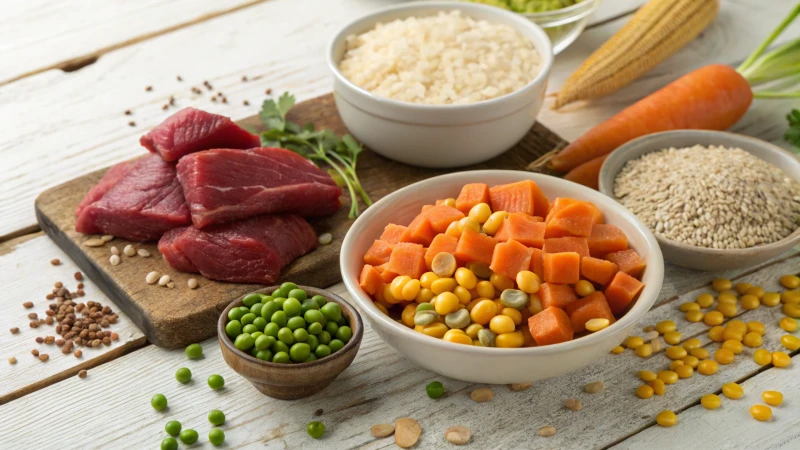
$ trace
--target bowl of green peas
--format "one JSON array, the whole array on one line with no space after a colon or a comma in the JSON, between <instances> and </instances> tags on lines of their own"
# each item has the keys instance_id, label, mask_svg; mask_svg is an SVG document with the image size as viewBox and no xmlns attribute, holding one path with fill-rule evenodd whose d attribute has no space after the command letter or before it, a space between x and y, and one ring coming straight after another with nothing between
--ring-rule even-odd
<instances>
[{"instance_id":1,"label":"bowl of green peas","mask_svg":"<svg viewBox=\"0 0 800 450\"><path fill-rule=\"evenodd\" d=\"M221 315L218 322L218 335L223 357L230 367L249 381L263 394L280 399L297 399L307 397L321 391L352 363L360 346L363 335L363 322L357 311L339 296L323 290L287 282L279 286L273 286L250 293L232 302Z\"/></svg>"}]
</instances>

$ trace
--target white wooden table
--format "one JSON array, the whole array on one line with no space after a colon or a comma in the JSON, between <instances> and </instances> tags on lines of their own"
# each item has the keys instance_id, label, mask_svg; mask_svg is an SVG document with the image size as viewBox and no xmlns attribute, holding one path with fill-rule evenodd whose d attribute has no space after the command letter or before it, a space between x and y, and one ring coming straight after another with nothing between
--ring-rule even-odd
<instances>
[{"instance_id":1,"label":"white wooden table","mask_svg":"<svg viewBox=\"0 0 800 450\"><path fill-rule=\"evenodd\" d=\"M212 409L224 410L227 448L379 448L395 446L392 438L373 439L369 426L410 415L424 428L419 448L448 447L442 432L452 425L465 425L475 433L469 448L800 448L800 358L786 369L758 368L749 349L714 376L696 375L669 388L666 395L642 401L633 395L639 369L664 369L669 363L663 352L643 360L629 353L610 356L572 375L537 383L524 393L495 385L496 398L481 405L469 400L472 384L446 379L408 363L367 328L358 358L330 388L311 398L290 402L265 398L223 363L215 338L204 342L205 359L189 362L182 353L153 347L124 315L113 328L121 337L113 346L86 350L80 359L34 342L35 337L53 334L52 327L28 328L28 312L43 312L44 296L59 279L72 287L75 265L36 226L32 201L43 189L144 152L137 142L141 134L173 112L161 107L173 95L179 107L192 105L240 119L255 113L268 88L276 92L291 90L302 100L329 92L332 81L324 64L323 49L332 33L350 18L398 1L382 0L70 0L0 0L0 181L0 284L4 289L0 319L0 448L157 448L164 434L163 423L174 418L201 433L199 447L208 448L206 413ZM796 1L724 0L719 18L700 38L629 87L596 102L558 112L541 111L541 122L570 140L622 108L690 70L712 62L734 64L741 61ZM686 323L676 305L709 290L709 281L721 275L778 290L777 276L800 269L800 256L789 254L761 267L722 273L697 273L667 264L667 277L658 302L639 325L651 325L668 318L675 320L685 339L696 336L711 350L706 325ZM606 0L578 41L556 59L550 89L553 93L583 60L625 22L643 0ZM782 137L790 101L758 101L733 130L787 146ZM725 381L742 381L746 396L711 412L697 405L701 395L717 391ZM774 419L762 424L751 419L747 411L767 388L784 392L785 405L774 409ZM760 320L767 324L766 349L777 350L782 332L776 325L781 308L762 308L740 314L740 320ZM207 80L228 97L228 104L212 103L209 95L194 95L189 89ZM319 408L328 430L322 441L313 441L304 430ZM665 408L679 412L679 425L670 429L655 426L654 415ZM436 402L426 397L423 386L435 379L443 381L449 394ZM169 410L159 413L150 408L149 398L158 391L168 396ZM196 380L186 387L173 380L176 368L190 366ZM222 374L227 381L224 391L210 391L204 381L212 373ZM89 279L85 281L86 300L110 302ZM607 390L595 396L581 392L585 382L604 380ZM562 402L571 396L582 400L584 407L578 413L565 409ZM553 424L558 432L550 439L537 436L537 428ZM52 358L44 364L30 354L33 348L46 349ZM783 40L800 35L800 25L787 30ZM37 304L31 311L20 306L27 300ZM330 289L348 297L340 283ZM50 266L51 258L61 258L63 265ZM75 376L82 369L89 369L86 379ZM17 326L22 330L13 336L7 329Z\"/></svg>"}]
</instances>

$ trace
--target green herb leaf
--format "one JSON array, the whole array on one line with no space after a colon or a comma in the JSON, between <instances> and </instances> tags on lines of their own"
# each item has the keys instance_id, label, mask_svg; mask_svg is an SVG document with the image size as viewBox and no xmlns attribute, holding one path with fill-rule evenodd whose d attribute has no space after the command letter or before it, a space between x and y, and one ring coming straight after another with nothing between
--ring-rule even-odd
<instances>
[{"instance_id":1,"label":"green herb leaf","mask_svg":"<svg viewBox=\"0 0 800 450\"><path fill-rule=\"evenodd\" d=\"M800 110L794 109L787 115L787 119L789 123L789 127L786 132L784 138L790 143L799 149L800 149Z\"/></svg>"}]
</instances>

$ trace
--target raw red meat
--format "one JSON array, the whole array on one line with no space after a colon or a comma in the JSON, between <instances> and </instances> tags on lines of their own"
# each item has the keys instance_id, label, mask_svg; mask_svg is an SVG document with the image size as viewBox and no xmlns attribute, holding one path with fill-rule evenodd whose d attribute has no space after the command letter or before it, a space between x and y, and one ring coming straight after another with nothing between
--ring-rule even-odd
<instances>
[{"instance_id":1,"label":"raw red meat","mask_svg":"<svg viewBox=\"0 0 800 450\"><path fill-rule=\"evenodd\" d=\"M173 165L166 162L156 155L151 155L135 161L122 163L110 169L98 185L91 189L79 206L77 212L76 231L89 234L108 234L136 241L142 241L158 239L168 230L191 223L190 215Z\"/></svg>"},{"instance_id":2,"label":"raw red meat","mask_svg":"<svg viewBox=\"0 0 800 450\"><path fill-rule=\"evenodd\" d=\"M288 150L276 148L256 148L245 151L226 149L217 149L191 154L181 159L177 164L178 176L190 209L194 225L200 228L216 223L233 221L267 213L285 212L298 214L302 216L318 216L331 215L340 208L340 189L329 175L308 160Z\"/></svg>"},{"instance_id":3,"label":"raw red meat","mask_svg":"<svg viewBox=\"0 0 800 450\"><path fill-rule=\"evenodd\" d=\"M188 154L203 150L218 148L245 149L260 146L260 138L250 133L237 125L227 117L210 113L193 108L186 108L179 111L154 128L148 133L140 138L140 144L152 152L160 154L165 161L175 161Z\"/></svg>"},{"instance_id":4,"label":"raw red meat","mask_svg":"<svg viewBox=\"0 0 800 450\"><path fill-rule=\"evenodd\" d=\"M233 282L248 282L266 284L273 283L279 276L282 269L298 257L316 248L317 238L311 226L299 216L290 214L275 214L255 217L241 221L210 226L202 230L189 226L170 230L159 240L158 249L170 265L177 270L187 272L198 272L208 279Z\"/></svg>"}]
</instances>

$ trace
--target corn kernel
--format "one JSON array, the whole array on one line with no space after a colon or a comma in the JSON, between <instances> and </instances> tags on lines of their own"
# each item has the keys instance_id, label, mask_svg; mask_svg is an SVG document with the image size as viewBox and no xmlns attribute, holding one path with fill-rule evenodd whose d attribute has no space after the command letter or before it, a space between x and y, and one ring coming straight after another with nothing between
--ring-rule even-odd
<instances>
[{"instance_id":1,"label":"corn kernel","mask_svg":"<svg viewBox=\"0 0 800 450\"><path fill-rule=\"evenodd\" d=\"M509 333L515 331L515 325L513 321L510 317L502 315L497 315L492 317L489 323L490 330L496 334L500 334Z\"/></svg>"},{"instance_id":2,"label":"corn kernel","mask_svg":"<svg viewBox=\"0 0 800 450\"><path fill-rule=\"evenodd\" d=\"M442 201L442 204L450 207L455 208L456 206L456 199L454 198L447 198Z\"/></svg>"},{"instance_id":3,"label":"corn kernel","mask_svg":"<svg viewBox=\"0 0 800 450\"><path fill-rule=\"evenodd\" d=\"M707 349L703 348L694 348L690 350L689 349L689 354L699 359L700 360L706 359L710 357L710 353Z\"/></svg>"},{"instance_id":4,"label":"corn kernel","mask_svg":"<svg viewBox=\"0 0 800 450\"><path fill-rule=\"evenodd\" d=\"M462 286L456 286L453 291L453 292L459 300L459 304L465 305L469 303L472 299L472 295L469 290Z\"/></svg>"},{"instance_id":5,"label":"corn kernel","mask_svg":"<svg viewBox=\"0 0 800 450\"><path fill-rule=\"evenodd\" d=\"M723 342L722 347L730 350L736 355L741 354L743 350L743 345L741 341L731 339Z\"/></svg>"},{"instance_id":6,"label":"corn kernel","mask_svg":"<svg viewBox=\"0 0 800 450\"><path fill-rule=\"evenodd\" d=\"M752 417L759 421L765 421L769 420L772 416L772 412L771 408L765 405L753 405L749 410Z\"/></svg>"},{"instance_id":7,"label":"corn kernel","mask_svg":"<svg viewBox=\"0 0 800 450\"><path fill-rule=\"evenodd\" d=\"M491 282L486 280L482 280L477 283L475 288L479 296L485 298L495 298L495 290L494 286Z\"/></svg>"},{"instance_id":8,"label":"corn kernel","mask_svg":"<svg viewBox=\"0 0 800 450\"><path fill-rule=\"evenodd\" d=\"M510 279L504 275L497 273L491 273L490 280L497 290L501 292L507 289L514 289L514 282Z\"/></svg>"},{"instance_id":9,"label":"corn kernel","mask_svg":"<svg viewBox=\"0 0 800 450\"><path fill-rule=\"evenodd\" d=\"M611 351L612 354L620 354L624 352L625 348L620 345L614 347Z\"/></svg>"},{"instance_id":10,"label":"corn kernel","mask_svg":"<svg viewBox=\"0 0 800 450\"><path fill-rule=\"evenodd\" d=\"M459 267L455 272L455 279L458 284L463 287L467 289L472 289L476 287L477 282L477 278L475 274L470 270L465 267Z\"/></svg>"},{"instance_id":11,"label":"corn kernel","mask_svg":"<svg viewBox=\"0 0 800 450\"><path fill-rule=\"evenodd\" d=\"M752 284L744 282L740 282L740 283L735 284L734 288L740 295L745 294L746 291L752 287Z\"/></svg>"},{"instance_id":12,"label":"corn kernel","mask_svg":"<svg viewBox=\"0 0 800 450\"><path fill-rule=\"evenodd\" d=\"M706 308L712 305L714 301L714 297L710 294L706 293L702 293L704 294L700 294L695 300L695 304L696 303L702 308Z\"/></svg>"},{"instance_id":13,"label":"corn kernel","mask_svg":"<svg viewBox=\"0 0 800 450\"><path fill-rule=\"evenodd\" d=\"M659 425L663 427L671 427L677 424L678 419L674 412L667 410L661 412L657 415L656 420Z\"/></svg>"},{"instance_id":14,"label":"corn kernel","mask_svg":"<svg viewBox=\"0 0 800 450\"><path fill-rule=\"evenodd\" d=\"M537 314L543 310L543 307L540 299L538 295L532 294L529 299L529 303L527 308L531 315Z\"/></svg>"},{"instance_id":15,"label":"corn kernel","mask_svg":"<svg viewBox=\"0 0 800 450\"><path fill-rule=\"evenodd\" d=\"M386 308L386 307L379 303L375 302L374 304L379 311L388 316L389 314L387 309Z\"/></svg>"},{"instance_id":16,"label":"corn kernel","mask_svg":"<svg viewBox=\"0 0 800 450\"><path fill-rule=\"evenodd\" d=\"M712 283L712 287L715 291L719 292L733 288L732 287L732 283L730 280L726 279L715 279Z\"/></svg>"},{"instance_id":17,"label":"corn kernel","mask_svg":"<svg viewBox=\"0 0 800 450\"><path fill-rule=\"evenodd\" d=\"M738 298L736 296L729 294L720 294L717 299L718 303L721 304L735 304L738 302Z\"/></svg>"},{"instance_id":18,"label":"corn kernel","mask_svg":"<svg viewBox=\"0 0 800 450\"><path fill-rule=\"evenodd\" d=\"M776 391L764 391L762 394L762 398L764 401L766 403L773 406L778 406L782 404L783 400L783 393Z\"/></svg>"},{"instance_id":19,"label":"corn kernel","mask_svg":"<svg viewBox=\"0 0 800 450\"><path fill-rule=\"evenodd\" d=\"M781 302L785 304L796 304L800 303L800 290L788 290L790 291L785 291L781 293Z\"/></svg>"},{"instance_id":20,"label":"corn kernel","mask_svg":"<svg viewBox=\"0 0 800 450\"><path fill-rule=\"evenodd\" d=\"M688 355L682 359L683 363L688 366L693 367L691 368L696 369L699 364L700 360L696 357L691 355Z\"/></svg>"},{"instance_id":21,"label":"corn kernel","mask_svg":"<svg viewBox=\"0 0 800 450\"><path fill-rule=\"evenodd\" d=\"M721 400L719 396L715 394L708 394L701 397L701 405L705 408L709 410L713 410L719 408L721 405Z\"/></svg>"},{"instance_id":22,"label":"corn kernel","mask_svg":"<svg viewBox=\"0 0 800 450\"><path fill-rule=\"evenodd\" d=\"M405 306L401 314L401 319L402 323L409 327L415 327L414 321L414 317L416 312L416 304L411 303Z\"/></svg>"},{"instance_id":23,"label":"corn kernel","mask_svg":"<svg viewBox=\"0 0 800 450\"><path fill-rule=\"evenodd\" d=\"M500 315L506 316L511 318L516 327L518 325L522 322L522 315L520 311L514 308L505 307L500 311Z\"/></svg>"},{"instance_id":24,"label":"corn kernel","mask_svg":"<svg viewBox=\"0 0 800 450\"><path fill-rule=\"evenodd\" d=\"M764 349L758 349L753 353L753 358L756 363L763 366L772 363L772 355L768 350Z\"/></svg>"},{"instance_id":25,"label":"corn kernel","mask_svg":"<svg viewBox=\"0 0 800 450\"><path fill-rule=\"evenodd\" d=\"M462 331L456 329L452 329L447 331L443 337L443 340L454 343L468 345L473 345L473 340Z\"/></svg>"},{"instance_id":26,"label":"corn kernel","mask_svg":"<svg viewBox=\"0 0 800 450\"><path fill-rule=\"evenodd\" d=\"M682 359L677 359L679 360L674 360L670 363L669 368L669 370L674 372L679 366L684 365L684 363Z\"/></svg>"},{"instance_id":27,"label":"corn kernel","mask_svg":"<svg viewBox=\"0 0 800 450\"><path fill-rule=\"evenodd\" d=\"M713 326L709 331L709 337L712 341L716 342L720 342L724 341L723 336L725 329L724 327L720 326Z\"/></svg>"},{"instance_id":28,"label":"corn kernel","mask_svg":"<svg viewBox=\"0 0 800 450\"><path fill-rule=\"evenodd\" d=\"M694 302L688 302L684 303L679 306L679 310L682 312L687 312L692 311L694 310L699 311L701 308L699 304Z\"/></svg>"},{"instance_id":29,"label":"corn kernel","mask_svg":"<svg viewBox=\"0 0 800 450\"><path fill-rule=\"evenodd\" d=\"M798 324L796 320L790 317L783 317L779 322L779 327L785 331L792 332L798 330Z\"/></svg>"},{"instance_id":30,"label":"corn kernel","mask_svg":"<svg viewBox=\"0 0 800 450\"><path fill-rule=\"evenodd\" d=\"M693 338L686 340L682 345L682 347L689 351L693 349L701 347L702 343L699 338Z\"/></svg>"},{"instance_id":31,"label":"corn kernel","mask_svg":"<svg viewBox=\"0 0 800 450\"><path fill-rule=\"evenodd\" d=\"M800 338L792 335L785 335L781 337L781 345L790 351L795 351L800 349Z\"/></svg>"},{"instance_id":32,"label":"corn kernel","mask_svg":"<svg viewBox=\"0 0 800 450\"><path fill-rule=\"evenodd\" d=\"M473 218L468 216L463 218L458 221L458 227L463 234L464 230L468 229L476 232L480 232L480 224Z\"/></svg>"},{"instance_id":33,"label":"corn kernel","mask_svg":"<svg viewBox=\"0 0 800 450\"><path fill-rule=\"evenodd\" d=\"M423 303L427 303L431 301L434 297L434 292L429 289L422 287L415 298L415 302L419 304Z\"/></svg>"},{"instance_id":34,"label":"corn kernel","mask_svg":"<svg viewBox=\"0 0 800 450\"><path fill-rule=\"evenodd\" d=\"M705 375L712 375L716 373L719 368L719 364L714 360L706 359L699 362L697 369L698 373Z\"/></svg>"},{"instance_id":35,"label":"corn kernel","mask_svg":"<svg viewBox=\"0 0 800 450\"><path fill-rule=\"evenodd\" d=\"M496 347L505 348L521 348L524 342L524 337L522 332L518 331L512 332L498 335L495 339L495 343Z\"/></svg>"},{"instance_id":36,"label":"corn kernel","mask_svg":"<svg viewBox=\"0 0 800 450\"><path fill-rule=\"evenodd\" d=\"M455 278L446 278L440 278L432 282L430 290L431 289L436 296L445 292L452 292L457 285Z\"/></svg>"},{"instance_id":37,"label":"corn kernel","mask_svg":"<svg viewBox=\"0 0 800 450\"><path fill-rule=\"evenodd\" d=\"M477 334L481 329L485 329L482 325L474 323L472 323L466 327L465 332L471 339L477 339Z\"/></svg>"},{"instance_id":38,"label":"corn kernel","mask_svg":"<svg viewBox=\"0 0 800 450\"><path fill-rule=\"evenodd\" d=\"M723 316L728 318L735 317L737 313L737 306L734 304L719 304L717 307L717 312L720 312Z\"/></svg>"},{"instance_id":39,"label":"corn kernel","mask_svg":"<svg viewBox=\"0 0 800 450\"><path fill-rule=\"evenodd\" d=\"M577 294L581 297L585 297L595 292L594 285L590 282L586 280L580 280L574 285L574 289Z\"/></svg>"},{"instance_id":40,"label":"corn kernel","mask_svg":"<svg viewBox=\"0 0 800 450\"><path fill-rule=\"evenodd\" d=\"M483 223L483 229L486 234L491 236L495 235L504 221L508 217L508 213L504 211L496 211L490 215L488 219Z\"/></svg>"},{"instance_id":41,"label":"corn kernel","mask_svg":"<svg viewBox=\"0 0 800 450\"><path fill-rule=\"evenodd\" d=\"M531 294L537 293L540 287L541 281L538 275L530 271L524 270L518 273L516 277L516 282L519 289L526 293Z\"/></svg>"},{"instance_id":42,"label":"corn kernel","mask_svg":"<svg viewBox=\"0 0 800 450\"><path fill-rule=\"evenodd\" d=\"M726 328L724 332L723 333L723 340L729 340L742 341L744 337L744 335L741 331L733 329Z\"/></svg>"},{"instance_id":43,"label":"corn kernel","mask_svg":"<svg viewBox=\"0 0 800 450\"><path fill-rule=\"evenodd\" d=\"M727 397L731 399L739 399L744 395L744 391L742 387L736 383L732 382L722 385L722 393Z\"/></svg>"},{"instance_id":44,"label":"corn kernel","mask_svg":"<svg viewBox=\"0 0 800 450\"><path fill-rule=\"evenodd\" d=\"M726 329L735 331L743 335L747 332L747 325L741 320L736 319L728 322Z\"/></svg>"},{"instance_id":45,"label":"corn kernel","mask_svg":"<svg viewBox=\"0 0 800 450\"><path fill-rule=\"evenodd\" d=\"M493 317L498 313L497 307L494 301L490 300L482 300L475 304L470 311L470 316L473 322L482 325L488 324Z\"/></svg>"},{"instance_id":46,"label":"corn kernel","mask_svg":"<svg viewBox=\"0 0 800 450\"><path fill-rule=\"evenodd\" d=\"M599 331L609 326L611 322L607 319L603 318L594 318L587 321L585 325L586 329L593 332Z\"/></svg>"},{"instance_id":47,"label":"corn kernel","mask_svg":"<svg viewBox=\"0 0 800 450\"><path fill-rule=\"evenodd\" d=\"M391 284L386 284L385 286L384 284L383 295L383 300L387 303L391 305L396 304L402 301L402 300L395 297L392 293Z\"/></svg>"},{"instance_id":48,"label":"corn kernel","mask_svg":"<svg viewBox=\"0 0 800 450\"><path fill-rule=\"evenodd\" d=\"M724 322L724 317L722 313L718 311L712 311L705 314L703 321L706 325L713 326L720 325Z\"/></svg>"},{"instance_id":49,"label":"corn kernel","mask_svg":"<svg viewBox=\"0 0 800 450\"><path fill-rule=\"evenodd\" d=\"M642 338L637 336L631 336L626 339L624 345L629 349L634 349L644 344L644 342Z\"/></svg>"},{"instance_id":50,"label":"corn kernel","mask_svg":"<svg viewBox=\"0 0 800 450\"><path fill-rule=\"evenodd\" d=\"M693 375L694 369L690 366L685 364L676 368L675 372L678 374L679 378L683 379L691 377Z\"/></svg>"},{"instance_id":51,"label":"corn kernel","mask_svg":"<svg viewBox=\"0 0 800 450\"><path fill-rule=\"evenodd\" d=\"M643 344L634 350L636 355L642 358L646 358L652 355L653 353L653 348L651 344Z\"/></svg>"},{"instance_id":52,"label":"corn kernel","mask_svg":"<svg viewBox=\"0 0 800 450\"><path fill-rule=\"evenodd\" d=\"M677 328L675 322L671 320L664 320L666 321L659 322L656 326L656 331L663 335L669 332L674 332Z\"/></svg>"},{"instance_id":53,"label":"corn kernel","mask_svg":"<svg viewBox=\"0 0 800 450\"><path fill-rule=\"evenodd\" d=\"M440 339L444 337L445 333L449 330L446 324L439 322L434 322L428 325L425 325L421 331L422 333L432 337L440 338Z\"/></svg>"},{"instance_id":54,"label":"corn kernel","mask_svg":"<svg viewBox=\"0 0 800 450\"><path fill-rule=\"evenodd\" d=\"M761 335L755 332L748 332L745 336L742 342L746 346L751 348L755 348L760 347L763 343L763 339Z\"/></svg>"},{"instance_id":55,"label":"corn kernel","mask_svg":"<svg viewBox=\"0 0 800 450\"><path fill-rule=\"evenodd\" d=\"M789 355L784 352L778 351L772 353L771 358L772 356L772 362L773 366L782 368L783 367L788 367L791 363L791 359Z\"/></svg>"},{"instance_id":56,"label":"corn kernel","mask_svg":"<svg viewBox=\"0 0 800 450\"><path fill-rule=\"evenodd\" d=\"M665 352L668 357L673 360L678 360L683 358L687 356L688 352L683 347L677 346L672 346L667 348Z\"/></svg>"},{"instance_id":57,"label":"corn kernel","mask_svg":"<svg viewBox=\"0 0 800 450\"><path fill-rule=\"evenodd\" d=\"M655 394L658 395L664 395L666 387L665 386L665 382L661 379L657 379L646 383L649 385L653 388Z\"/></svg>"},{"instance_id":58,"label":"corn kernel","mask_svg":"<svg viewBox=\"0 0 800 450\"><path fill-rule=\"evenodd\" d=\"M649 382L654 380L657 379L657 374L651 371L642 370L638 372L638 376L641 380L645 382Z\"/></svg>"},{"instance_id":59,"label":"corn kernel","mask_svg":"<svg viewBox=\"0 0 800 450\"><path fill-rule=\"evenodd\" d=\"M468 216L476 221L477 223L482 224L486 222L492 213L491 207L485 203L478 203L469 210Z\"/></svg>"},{"instance_id":60,"label":"corn kernel","mask_svg":"<svg viewBox=\"0 0 800 450\"><path fill-rule=\"evenodd\" d=\"M780 302L780 294L773 292L766 292L761 298L761 303L766 306L777 306Z\"/></svg>"},{"instance_id":61,"label":"corn kernel","mask_svg":"<svg viewBox=\"0 0 800 450\"><path fill-rule=\"evenodd\" d=\"M446 229L446 230L444 234L451 237L460 238L462 232L459 225L459 221L453 221Z\"/></svg>"},{"instance_id":62,"label":"corn kernel","mask_svg":"<svg viewBox=\"0 0 800 450\"><path fill-rule=\"evenodd\" d=\"M759 307L761 303L757 296L749 294L745 294L740 299L741 305L744 310L754 310Z\"/></svg>"},{"instance_id":63,"label":"corn kernel","mask_svg":"<svg viewBox=\"0 0 800 450\"><path fill-rule=\"evenodd\" d=\"M761 322L755 321L751 321L746 323L748 332L753 332L763 336L765 333L765 325Z\"/></svg>"},{"instance_id":64,"label":"corn kernel","mask_svg":"<svg viewBox=\"0 0 800 450\"><path fill-rule=\"evenodd\" d=\"M681 339L681 333L676 331L670 331L666 333L664 333L663 337L665 342L672 345L675 345L679 343Z\"/></svg>"},{"instance_id":65,"label":"corn kernel","mask_svg":"<svg viewBox=\"0 0 800 450\"><path fill-rule=\"evenodd\" d=\"M792 318L800 318L800 304L788 303L783 305L783 313L788 316Z\"/></svg>"},{"instance_id":66,"label":"corn kernel","mask_svg":"<svg viewBox=\"0 0 800 450\"><path fill-rule=\"evenodd\" d=\"M720 348L714 352L714 359L720 364L726 365L732 363L735 357L733 351L727 348Z\"/></svg>"},{"instance_id":67,"label":"corn kernel","mask_svg":"<svg viewBox=\"0 0 800 450\"><path fill-rule=\"evenodd\" d=\"M439 279L439 276L432 272L425 272L420 278L420 284L422 288L426 288L430 289L433 282Z\"/></svg>"},{"instance_id":68,"label":"corn kernel","mask_svg":"<svg viewBox=\"0 0 800 450\"><path fill-rule=\"evenodd\" d=\"M800 285L800 277L793 275L788 274L780 277L779 281L782 286L788 289L797 289Z\"/></svg>"},{"instance_id":69,"label":"corn kernel","mask_svg":"<svg viewBox=\"0 0 800 450\"><path fill-rule=\"evenodd\" d=\"M666 384L675 384L678 380L678 375L676 372L669 370L663 370L658 372L657 376L659 380L663 381Z\"/></svg>"},{"instance_id":70,"label":"corn kernel","mask_svg":"<svg viewBox=\"0 0 800 450\"><path fill-rule=\"evenodd\" d=\"M703 320L705 315L702 311L696 310L693 310L686 312L685 317L686 320L693 323L697 323Z\"/></svg>"},{"instance_id":71,"label":"corn kernel","mask_svg":"<svg viewBox=\"0 0 800 450\"><path fill-rule=\"evenodd\" d=\"M758 298L760 300L765 293L765 292L763 288L759 286L754 286L746 290L744 295L752 295Z\"/></svg>"},{"instance_id":72,"label":"corn kernel","mask_svg":"<svg viewBox=\"0 0 800 450\"><path fill-rule=\"evenodd\" d=\"M636 396L642 399L646 399L651 398L654 394L654 389L650 386L646 384L643 384L638 387L635 392Z\"/></svg>"},{"instance_id":73,"label":"corn kernel","mask_svg":"<svg viewBox=\"0 0 800 450\"><path fill-rule=\"evenodd\" d=\"M451 292L443 292L437 296L434 306L436 311L439 315L443 316L456 311L460 303L459 299L456 295Z\"/></svg>"}]
</instances>

